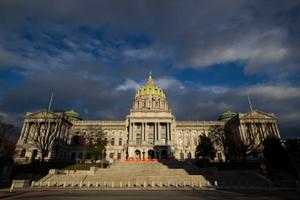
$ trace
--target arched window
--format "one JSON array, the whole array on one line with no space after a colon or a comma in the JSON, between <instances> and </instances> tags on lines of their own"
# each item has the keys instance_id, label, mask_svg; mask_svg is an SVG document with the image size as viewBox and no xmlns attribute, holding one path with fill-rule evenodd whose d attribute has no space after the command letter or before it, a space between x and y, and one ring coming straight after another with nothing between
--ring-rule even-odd
<instances>
[{"instance_id":1,"label":"arched window","mask_svg":"<svg viewBox=\"0 0 300 200\"><path fill-rule=\"evenodd\" d=\"M26 151L26 149L22 149L22 152L21 150L20 156L21 158L25 157Z\"/></svg>"},{"instance_id":2,"label":"arched window","mask_svg":"<svg viewBox=\"0 0 300 200\"><path fill-rule=\"evenodd\" d=\"M38 154L38 150L36 149L32 151L31 161L32 160L33 162L36 158Z\"/></svg>"}]
</instances>

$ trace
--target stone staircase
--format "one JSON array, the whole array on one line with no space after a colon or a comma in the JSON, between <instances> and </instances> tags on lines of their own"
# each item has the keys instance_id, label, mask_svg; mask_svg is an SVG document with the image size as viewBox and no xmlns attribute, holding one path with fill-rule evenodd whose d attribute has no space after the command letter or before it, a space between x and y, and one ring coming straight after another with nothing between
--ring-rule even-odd
<instances>
[{"instance_id":1,"label":"stone staircase","mask_svg":"<svg viewBox=\"0 0 300 200\"><path fill-rule=\"evenodd\" d=\"M114 163L108 168L99 168L91 167L90 170L60 170L54 169L50 170L48 175L36 182L32 182L32 187L59 187L63 188L67 187L82 188L122 188L126 189L143 188L152 189L191 188L209 188L213 187L220 188L261 188L272 187L273 183L266 178L260 175L258 171L218 170L212 167L200 169L193 165L187 162L172 161L166 162L161 162L156 161L152 162L120 162Z\"/></svg>"},{"instance_id":2,"label":"stone staircase","mask_svg":"<svg viewBox=\"0 0 300 200\"><path fill-rule=\"evenodd\" d=\"M160 162L121 162L112 164L110 167L105 169L92 167L90 171L83 171L83 170L74 172L73 170L51 170L47 176L32 184L32 186L37 187L37 186L41 187L45 186L50 187L56 186L57 187L90 187L113 188L157 188L180 187L210 187L214 184L214 180L210 180L203 176L205 172L190 164L185 162L180 162L168 162L164 163Z\"/></svg>"}]
</instances>

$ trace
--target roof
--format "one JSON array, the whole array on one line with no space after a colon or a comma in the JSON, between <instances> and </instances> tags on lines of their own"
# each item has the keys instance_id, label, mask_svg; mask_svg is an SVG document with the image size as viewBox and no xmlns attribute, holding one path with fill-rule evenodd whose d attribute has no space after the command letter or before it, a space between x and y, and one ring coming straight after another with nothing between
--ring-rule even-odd
<instances>
[{"instance_id":1,"label":"roof","mask_svg":"<svg viewBox=\"0 0 300 200\"><path fill-rule=\"evenodd\" d=\"M236 113L231 111L227 111L225 112L219 116L218 120L221 121L227 121L236 116L238 114Z\"/></svg>"},{"instance_id":2,"label":"roof","mask_svg":"<svg viewBox=\"0 0 300 200\"><path fill-rule=\"evenodd\" d=\"M65 112L65 115L70 118L73 119L80 119L80 117L79 113L75 112L72 108L71 110Z\"/></svg>"},{"instance_id":3,"label":"roof","mask_svg":"<svg viewBox=\"0 0 300 200\"><path fill-rule=\"evenodd\" d=\"M140 87L140 88L137 92L135 97L137 98L137 97L149 95L159 96L165 98L165 95L162 89L158 86L154 84L154 81L153 81L151 72L150 71L149 76L147 82L147 84Z\"/></svg>"}]
</instances>

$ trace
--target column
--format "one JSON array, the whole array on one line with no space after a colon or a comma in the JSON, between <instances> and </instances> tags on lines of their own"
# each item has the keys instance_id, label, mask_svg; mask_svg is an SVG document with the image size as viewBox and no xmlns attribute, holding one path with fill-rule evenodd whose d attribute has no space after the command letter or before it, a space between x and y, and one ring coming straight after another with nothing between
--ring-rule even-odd
<instances>
[{"instance_id":1,"label":"column","mask_svg":"<svg viewBox=\"0 0 300 200\"><path fill-rule=\"evenodd\" d=\"M133 122L133 140L135 145L136 141L136 131L135 130L136 124L137 123Z\"/></svg>"},{"instance_id":2,"label":"column","mask_svg":"<svg viewBox=\"0 0 300 200\"><path fill-rule=\"evenodd\" d=\"M242 133L242 137L240 137L245 139L243 140L246 140L246 136L245 127L244 128L245 124L243 123L239 124L241 125Z\"/></svg>"},{"instance_id":3,"label":"column","mask_svg":"<svg viewBox=\"0 0 300 200\"><path fill-rule=\"evenodd\" d=\"M154 123L154 142L156 145L157 141L157 125L158 124Z\"/></svg>"},{"instance_id":4,"label":"column","mask_svg":"<svg viewBox=\"0 0 300 200\"><path fill-rule=\"evenodd\" d=\"M130 138L132 142L133 140L133 123L131 121L130 126Z\"/></svg>"},{"instance_id":5,"label":"column","mask_svg":"<svg viewBox=\"0 0 300 200\"><path fill-rule=\"evenodd\" d=\"M169 123L167 123L166 126L166 139L168 145L169 143Z\"/></svg>"},{"instance_id":6,"label":"column","mask_svg":"<svg viewBox=\"0 0 300 200\"><path fill-rule=\"evenodd\" d=\"M25 137L24 140L26 143L27 141L30 129L30 124L28 121L28 124L25 130L24 137Z\"/></svg>"},{"instance_id":7,"label":"column","mask_svg":"<svg viewBox=\"0 0 300 200\"><path fill-rule=\"evenodd\" d=\"M280 139L280 135L277 123L274 124L278 138Z\"/></svg>"},{"instance_id":8,"label":"column","mask_svg":"<svg viewBox=\"0 0 300 200\"><path fill-rule=\"evenodd\" d=\"M23 139L24 135L24 132L27 124L24 120L23 126L21 132L20 136L21 134L20 139Z\"/></svg>"},{"instance_id":9,"label":"column","mask_svg":"<svg viewBox=\"0 0 300 200\"><path fill-rule=\"evenodd\" d=\"M242 136L243 135L241 125L238 126L239 131L239 135Z\"/></svg>"},{"instance_id":10,"label":"column","mask_svg":"<svg viewBox=\"0 0 300 200\"><path fill-rule=\"evenodd\" d=\"M160 123L157 123L157 132L158 138L158 142L161 143L161 136L160 133L161 135L160 130Z\"/></svg>"},{"instance_id":11,"label":"column","mask_svg":"<svg viewBox=\"0 0 300 200\"><path fill-rule=\"evenodd\" d=\"M271 124L273 132L273 136L277 136L278 135L276 130L275 125L274 123Z\"/></svg>"},{"instance_id":12,"label":"column","mask_svg":"<svg viewBox=\"0 0 300 200\"><path fill-rule=\"evenodd\" d=\"M169 139L171 142L172 139L172 135L171 137L172 131L172 127L170 122L169 125Z\"/></svg>"},{"instance_id":13,"label":"column","mask_svg":"<svg viewBox=\"0 0 300 200\"><path fill-rule=\"evenodd\" d=\"M145 123L141 122L141 140L142 144L144 140L144 124Z\"/></svg>"},{"instance_id":14,"label":"column","mask_svg":"<svg viewBox=\"0 0 300 200\"><path fill-rule=\"evenodd\" d=\"M128 142L131 141L131 123L129 123L128 130Z\"/></svg>"},{"instance_id":15,"label":"column","mask_svg":"<svg viewBox=\"0 0 300 200\"><path fill-rule=\"evenodd\" d=\"M148 138L147 127L147 123L145 121L145 140L147 144L148 142Z\"/></svg>"}]
</instances>

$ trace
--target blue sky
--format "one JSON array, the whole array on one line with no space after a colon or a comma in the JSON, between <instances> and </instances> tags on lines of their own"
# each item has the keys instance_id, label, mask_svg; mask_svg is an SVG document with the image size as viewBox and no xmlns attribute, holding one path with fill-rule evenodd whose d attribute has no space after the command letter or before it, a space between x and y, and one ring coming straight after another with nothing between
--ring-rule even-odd
<instances>
[{"instance_id":1,"label":"blue sky","mask_svg":"<svg viewBox=\"0 0 300 200\"><path fill-rule=\"evenodd\" d=\"M97 1L63 0L59 1L3 0L0 4L0 119L20 126L25 112L38 110L46 107L53 90L54 94L53 109L59 111L67 110L72 108L79 112L84 119L124 119L129 112L137 88L144 84L150 71L152 71L155 82L163 88L173 113L178 120L216 120L221 113L227 110L242 112L250 111L246 97L249 93L256 109L274 113L278 116L280 129L283 137L300 136L300 126L298 122L300 118L300 56L300 5L298 1L289 0L263 1L245 1L241 0L209 1L161 1L151 0Z\"/></svg>"}]
</instances>

